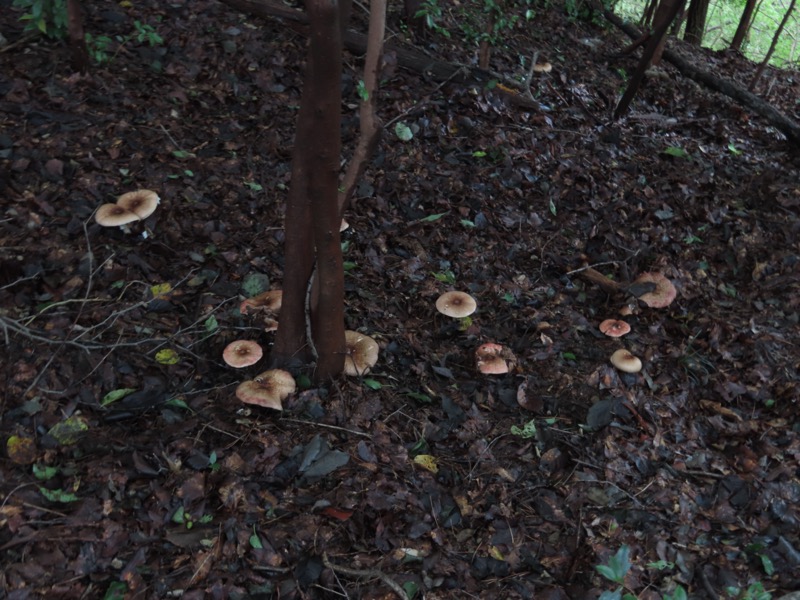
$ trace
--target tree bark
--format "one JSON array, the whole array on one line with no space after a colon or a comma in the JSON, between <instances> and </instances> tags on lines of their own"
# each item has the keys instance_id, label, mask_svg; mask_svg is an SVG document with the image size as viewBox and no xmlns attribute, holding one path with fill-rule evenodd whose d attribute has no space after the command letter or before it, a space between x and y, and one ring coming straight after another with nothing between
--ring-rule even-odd
<instances>
[{"instance_id":1,"label":"tree bark","mask_svg":"<svg viewBox=\"0 0 800 600\"><path fill-rule=\"evenodd\" d=\"M771 45L768 51L748 87L748 91L752 92L755 88L767 65L770 59L773 54L779 38L796 4L796 0L791 0L790 4L786 12L773 37Z\"/></svg>"},{"instance_id":2,"label":"tree bark","mask_svg":"<svg viewBox=\"0 0 800 600\"><path fill-rule=\"evenodd\" d=\"M757 2L757 0L746 0L746 3L736 31L730 45L730 48L739 51L741 50L741 46L749 30L752 23L752 19Z\"/></svg>"},{"instance_id":3,"label":"tree bark","mask_svg":"<svg viewBox=\"0 0 800 600\"><path fill-rule=\"evenodd\" d=\"M615 110L614 118L617 119L626 112L640 86L647 68L652 64L657 64L658 60L663 52L667 32L671 23L683 7L684 0L662 0L658 8L655 20L655 28L646 45L636 70L623 96Z\"/></svg>"},{"instance_id":4,"label":"tree bark","mask_svg":"<svg viewBox=\"0 0 800 600\"><path fill-rule=\"evenodd\" d=\"M88 72L89 68L89 59L84 30L82 13L79 0L68 0L67 5L67 17L68 33L70 42L71 60L73 69L82 73Z\"/></svg>"},{"instance_id":5,"label":"tree bark","mask_svg":"<svg viewBox=\"0 0 800 600\"><path fill-rule=\"evenodd\" d=\"M345 359L344 308L344 272L339 230L341 221L338 204L338 180L341 149L341 93L342 47L339 6L337 0L307 0L306 5L310 20L310 61L314 66L313 80L309 81L310 101L313 105L313 126L316 136L315 144L308 150L311 176L308 191L310 195L313 219L313 239L316 249L317 263L318 295L311 307L312 334L317 353L317 364L314 380L321 382L342 373Z\"/></svg>"},{"instance_id":6,"label":"tree bark","mask_svg":"<svg viewBox=\"0 0 800 600\"><path fill-rule=\"evenodd\" d=\"M690 0L686 28L683 39L689 43L697 46L701 45L704 35L709 4L709 0Z\"/></svg>"},{"instance_id":7,"label":"tree bark","mask_svg":"<svg viewBox=\"0 0 800 600\"><path fill-rule=\"evenodd\" d=\"M355 189L376 149L382 133L382 125L377 115L376 98L385 31L386 15L386 0L372 0L370 4L370 18L363 81L367 98L361 102L359 116L361 129L358 143L346 170L342 185L342 191L339 195L339 212L341 216L352 199Z\"/></svg>"}]
</instances>

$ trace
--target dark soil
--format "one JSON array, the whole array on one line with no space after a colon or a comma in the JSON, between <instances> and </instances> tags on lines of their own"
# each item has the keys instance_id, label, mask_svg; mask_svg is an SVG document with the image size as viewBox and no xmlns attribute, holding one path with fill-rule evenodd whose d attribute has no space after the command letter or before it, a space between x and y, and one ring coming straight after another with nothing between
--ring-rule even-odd
<instances>
[{"instance_id":1,"label":"dark soil","mask_svg":"<svg viewBox=\"0 0 800 600\"><path fill-rule=\"evenodd\" d=\"M431 82L422 75L388 67L380 94L381 118L405 122L415 137L402 143L390 125L346 218L346 326L374 336L382 348L379 363L369 375L306 388L286 401L282 413L241 404L233 394L238 383L264 370L261 364L237 372L221 363L222 348L237 337L271 344L260 317L238 312L241 299L282 283L283 219L306 39L282 22L251 19L217 2L85 2L87 32L112 38L107 60L83 75L72 72L65 44L24 36L17 12L1 1L0 28L11 45L0 53L0 321L3 328L0 485L0 595L9 598L391 598L390 580L425 598L593 598L616 587L594 569L627 547L632 565L624 585L641 599L661 598L681 585L692 598L730 598L758 582L775 595L800 588L800 300L800 157L773 128L727 99L680 77L667 63L651 72L626 119L608 121L638 58L609 59L629 42L621 33L539 6L533 23L518 26L494 53L492 68L507 78L523 77L534 50L555 68L531 81L538 112L516 107L493 89ZM578 270L588 265L619 282L660 271L675 283L679 296L669 308L654 309L586 282ZM163 202L154 215L127 233L95 224L95 208L137 187L157 190ZM746 84L756 66L739 56L671 45L718 75ZM761 96L797 120L799 74L767 70ZM348 150L355 143L361 57L346 55L342 133ZM485 377L476 372L473 351L487 340L506 345L516 360L511 374ZM470 324L436 314L434 300L447 289L467 290L479 302ZM472 61L473 49L431 34L420 45L446 60ZM629 305L632 333L618 340L601 335L597 324ZM641 374L621 375L607 361L622 346L643 359ZM134 20L152 27L164 40L153 47L135 37ZM107 404L109 392L137 391Z\"/></svg>"}]
</instances>

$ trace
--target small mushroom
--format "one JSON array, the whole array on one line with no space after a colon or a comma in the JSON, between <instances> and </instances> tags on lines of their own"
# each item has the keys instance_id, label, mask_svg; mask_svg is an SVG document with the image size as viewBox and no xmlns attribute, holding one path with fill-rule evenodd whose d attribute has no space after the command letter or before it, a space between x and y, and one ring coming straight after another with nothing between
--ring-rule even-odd
<instances>
[{"instance_id":1,"label":"small mushroom","mask_svg":"<svg viewBox=\"0 0 800 600\"><path fill-rule=\"evenodd\" d=\"M245 299L240 305L240 312L247 315L249 310L257 311L262 311L271 314L276 314L280 311L282 304L282 290L270 290L253 297Z\"/></svg>"},{"instance_id":2,"label":"small mushroom","mask_svg":"<svg viewBox=\"0 0 800 600\"><path fill-rule=\"evenodd\" d=\"M670 280L660 273L642 273L633 283L652 283L656 286L654 290L641 295L639 299L651 308L663 308L668 306L675 300L677 293L676 289Z\"/></svg>"},{"instance_id":3,"label":"small mushroom","mask_svg":"<svg viewBox=\"0 0 800 600\"><path fill-rule=\"evenodd\" d=\"M346 351L344 370L345 375L352 376L360 376L366 374L376 364L379 353L379 347L376 341L370 337L355 331L345 331Z\"/></svg>"},{"instance_id":4,"label":"small mushroom","mask_svg":"<svg viewBox=\"0 0 800 600\"><path fill-rule=\"evenodd\" d=\"M458 291L451 291L443 294L436 300L436 307L439 312L447 316L455 318L464 318L474 313L477 307L476 300L467 293Z\"/></svg>"},{"instance_id":5,"label":"small mushroom","mask_svg":"<svg viewBox=\"0 0 800 600\"><path fill-rule=\"evenodd\" d=\"M510 355L510 351L501 345L493 342L483 344L476 349L475 353L476 365L479 372L483 374L504 374L509 372L510 368L506 357Z\"/></svg>"},{"instance_id":6,"label":"small mushroom","mask_svg":"<svg viewBox=\"0 0 800 600\"><path fill-rule=\"evenodd\" d=\"M604 334L610 337L620 337L625 335L631 331L630 325L626 321L615 319L607 319L599 324L599 330Z\"/></svg>"},{"instance_id":7,"label":"small mushroom","mask_svg":"<svg viewBox=\"0 0 800 600\"><path fill-rule=\"evenodd\" d=\"M237 340L227 345L223 352L223 359L226 364L235 368L243 368L254 364L260 360L263 355L263 351L260 345L254 341L246 340Z\"/></svg>"},{"instance_id":8,"label":"small mushroom","mask_svg":"<svg viewBox=\"0 0 800 600\"><path fill-rule=\"evenodd\" d=\"M135 191L129 192L122 195L117 199L116 205L134 214L140 219L143 220L150 216L156 209L160 201L158 194L151 190L141 189Z\"/></svg>"},{"instance_id":9,"label":"small mushroom","mask_svg":"<svg viewBox=\"0 0 800 600\"><path fill-rule=\"evenodd\" d=\"M538 73L548 73L552 71L552 65L548 61L544 63L538 63L533 66L533 72Z\"/></svg>"},{"instance_id":10,"label":"small mushroom","mask_svg":"<svg viewBox=\"0 0 800 600\"><path fill-rule=\"evenodd\" d=\"M95 219L98 224L105 227L122 227L131 223L139 220L139 217L134 213L116 204L108 203L100 206L95 213Z\"/></svg>"},{"instance_id":11,"label":"small mushroom","mask_svg":"<svg viewBox=\"0 0 800 600\"><path fill-rule=\"evenodd\" d=\"M619 349L610 356L610 361L613 366L619 370L628 373L638 373L642 368L642 364L641 360L626 349Z\"/></svg>"},{"instance_id":12,"label":"small mushroom","mask_svg":"<svg viewBox=\"0 0 800 600\"><path fill-rule=\"evenodd\" d=\"M344 219L342 219L340 224L340 228L339 231L342 232L346 231L350 226L348 222Z\"/></svg>"},{"instance_id":13,"label":"small mushroom","mask_svg":"<svg viewBox=\"0 0 800 600\"><path fill-rule=\"evenodd\" d=\"M244 381L236 388L236 396L243 402L277 410L282 410L282 401L296 390L296 382L289 372L278 369L272 369L262 373L253 380Z\"/></svg>"}]
</instances>

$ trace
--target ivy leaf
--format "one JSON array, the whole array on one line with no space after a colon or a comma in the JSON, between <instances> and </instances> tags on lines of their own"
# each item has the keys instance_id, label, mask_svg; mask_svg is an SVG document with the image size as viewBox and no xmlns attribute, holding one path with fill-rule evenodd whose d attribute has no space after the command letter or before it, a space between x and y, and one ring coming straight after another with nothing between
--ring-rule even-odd
<instances>
[{"instance_id":1,"label":"ivy leaf","mask_svg":"<svg viewBox=\"0 0 800 600\"><path fill-rule=\"evenodd\" d=\"M155 358L158 363L164 365L171 365L176 364L180 361L180 357L176 351L172 349L162 349L156 353Z\"/></svg>"},{"instance_id":2,"label":"ivy leaf","mask_svg":"<svg viewBox=\"0 0 800 600\"><path fill-rule=\"evenodd\" d=\"M395 135L402 141L407 142L413 139L414 134L410 128L403 122L398 122L395 126Z\"/></svg>"}]
</instances>

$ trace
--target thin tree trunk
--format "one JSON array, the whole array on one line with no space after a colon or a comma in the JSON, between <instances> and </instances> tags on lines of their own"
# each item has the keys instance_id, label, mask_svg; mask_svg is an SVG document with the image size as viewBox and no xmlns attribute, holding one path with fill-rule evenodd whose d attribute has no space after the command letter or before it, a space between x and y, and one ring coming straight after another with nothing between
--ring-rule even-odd
<instances>
[{"instance_id":1,"label":"thin tree trunk","mask_svg":"<svg viewBox=\"0 0 800 600\"><path fill-rule=\"evenodd\" d=\"M313 123L316 139L309 153L312 177L308 189L311 199L313 219L313 239L317 252L318 305L312 306L311 319L313 340L318 353L315 381L324 381L341 373L345 359L344 312L344 272L339 231L340 219L338 204L338 180L341 149L341 96L342 40L340 25L339 3L335 0L307 0L306 6L310 21L310 61L314 66L311 101L314 105Z\"/></svg>"},{"instance_id":2,"label":"thin tree trunk","mask_svg":"<svg viewBox=\"0 0 800 600\"><path fill-rule=\"evenodd\" d=\"M650 64L657 64L656 58L660 58L669 26L683 7L684 0L662 0L657 12L655 29L646 45L636 71L632 77L627 88L614 113L614 118L617 119L626 112L640 86L646 71Z\"/></svg>"},{"instance_id":3,"label":"thin tree trunk","mask_svg":"<svg viewBox=\"0 0 800 600\"><path fill-rule=\"evenodd\" d=\"M736 31L730 45L730 48L739 51L741 50L741 46L752 24L752 19L757 0L746 0L746 3Z\"/></svg>"},{"instance_id":4,"label":"thin tree trunk","mask_svg":"<svg viewBox=\"0 0 800 600\"><path fill-rule=\"evenodd\" d=\"M688 10L688 14L686 28L683 39L689 43L699 46L701 45L705 31L706 22L709 5L709 0L691 0Z\"/></svg>"},{"instance_id":5,"label":"thin tree trunk","mask_svg":"<svg viewBox=\"0 0 800 600\"><path fill-rule=\"evenodd\" d=\"M85 73L89 71L89 57L84 33L82 13L79 0L68 0L67 5L67 17L68 33L70 42L71 60L73 69L80 72Z\"/></svg>"},{"instance_id":6,"label":"thin tree trunk","mask_svg":"<svg viewBox=\"0 0 800 600\"><path fill-rule=\"evenodd\" d=\"M770 59L773 54L779 38L796 4L796 0L792 0L786 12L773 37L771 45L768 51L748 87L748 90L752 92L754 90Z\"/></svg>"}]
</instances>

